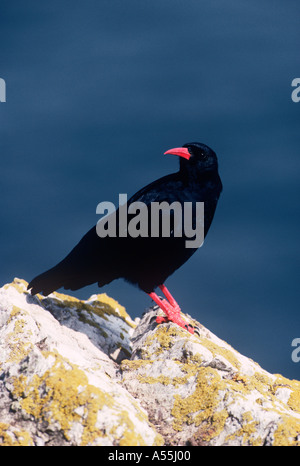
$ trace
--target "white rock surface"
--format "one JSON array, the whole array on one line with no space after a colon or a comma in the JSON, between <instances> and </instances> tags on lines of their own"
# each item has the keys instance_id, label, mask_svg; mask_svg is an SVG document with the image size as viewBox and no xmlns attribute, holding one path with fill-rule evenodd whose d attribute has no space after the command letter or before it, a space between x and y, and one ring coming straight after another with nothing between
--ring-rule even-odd
<instances>
[{"instance_id":1,"label":"white rock surface","mask_svg":"<svg viewBox=\"0 0 300 466\"><path fill-rule=\"evenodd\" d=\"M118 366L100 347L104 337L100 330L104 328L107 333L109 342L103 345L106 351L116 350L122 342L127 353L129 348L129 336L134 325L130 318L124 311L120 312L117 304L112 300L102 298L104 302L94 297L86 303L91 307L84 308L81 301L56 294L44 299L30 296L26 291L26 282L16 279L14 283L0 289L0 443L6 444L41 445L150 445L162 442L155 430L148 422L147 415L140 405L119 383ZM61 325L52 314L58 315L60 310ZM69 328L73 322L76 330ZM101 317L97 314L102 307ZM93 307L97 312L93 313Z\"/></svg>"},{"instance_id":2,"label":"white rock surface","mask_svg":"<svg viewBox=\"0 0 300 466\"><path fill-rule=\"evenodd\" d=\"M279 375L270 374L253 361L242 355L207 329L200 325L200 337L196 335L192 336L172 323L158 327L154 324L156 312L150 311L144 316L132 337L132 360L121 362L123 384L142 404L148 413L150 419L164 438L167 444L180 445L188 444L195 445L300 445L300 382L289 380Z\"/></svg>"},{"instance_id":3,"label":"white rock surface","mask_svg":"<svg viewBox=\"0 0 300 466\"><path fill-rule=\"evenodd\" d=\"M150 309L136 324L119 303L105 295L95 295L85 302L71 296L55 293L46 298L39 295L32 297L26 290L27 282L16 278L13 282L0 288L0 445L108 445L112 446L165 445L300 445L300 382L289 380L279 375L270 374L253 361L239 353L200 324L200 336L192 335L173 324L157 325L155 321L157 311Z\"/></svg>"}]
</instances>

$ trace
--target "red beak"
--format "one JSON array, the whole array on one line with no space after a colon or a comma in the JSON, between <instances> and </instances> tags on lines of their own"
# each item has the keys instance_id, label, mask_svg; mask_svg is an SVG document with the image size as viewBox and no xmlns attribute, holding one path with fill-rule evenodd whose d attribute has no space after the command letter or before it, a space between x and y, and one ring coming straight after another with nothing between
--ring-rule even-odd
<instances>
[{"instance_id":1,"label":"red beak","mask_svg":"<svg viewBox=\"0 0 300 466\"><path fill-rule=\"evenodd\" d=\"M189 149L182 147L177 148L171 149L165 152L164 155L169 154L176 155L184 158L188 160L191 156L191 155L188 150Z\"/></svg>"}]
</instances>

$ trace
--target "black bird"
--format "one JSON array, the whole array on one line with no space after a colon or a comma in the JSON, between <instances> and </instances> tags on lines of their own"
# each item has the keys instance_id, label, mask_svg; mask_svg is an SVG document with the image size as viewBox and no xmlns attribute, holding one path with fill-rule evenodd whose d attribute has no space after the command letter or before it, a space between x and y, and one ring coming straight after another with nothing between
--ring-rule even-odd
<instances>
[{"instance_id":1,"label":"black bird","mask_svg":"<svg viewBox=\"0 0 300 466\"><path fill-rule=\"evenodd\" d=\"M183 216L178 219L172 209L162 210L158 232L151 235L154 220L150 213L153 203L165 202L168 207L175 201L182 207L186 206L185 202L192 203L192 226L194 230L197 223L196 212L196 203L204 202L204 238L209 230L222 189L222 185L218 172L217 156L213 150L201 143L188 143L181 147L169 150L165 154L180 155L179 171L160 178L140 190L129 199L126 206L129 210L125 226L129 228L130 223L135 217L130 211L134 203L139 202L147 207L147 231L142 236L125 234L121 230L120 209L102 219L102 225L107 226L112 219L116 221L116 235L99 236L99 231L95 225L64 259L51 269L37 276L29 283L28 287L33 295L40 292L46 295L62 287L68 290L75 290L94 283L101 287L120 277L137 286L151 297L165 313L167 317L157 317L157 323L173 321L193 334L195 329L181 318L179 306L164 284L167 278L181 266L195 253L199 246L187 247L187 241L191 239L184 229ZM162 216L167 216L170 222L170 233L167 237L162 232ZM160 298L154 291L158 286L167 299Z\"/></svg>"}]
</instances>

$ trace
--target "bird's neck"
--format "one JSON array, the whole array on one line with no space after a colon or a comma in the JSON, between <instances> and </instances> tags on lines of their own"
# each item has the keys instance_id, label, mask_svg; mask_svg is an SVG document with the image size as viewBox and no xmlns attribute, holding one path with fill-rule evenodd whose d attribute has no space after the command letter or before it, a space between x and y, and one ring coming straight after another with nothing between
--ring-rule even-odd
<instances>
[{"instance_id":1,"label":"bird's neck","mask_svg":"<svg viewBox=\"0 0 300 466\"><path fill-rule=\"evenodd\" d=\"M212 180L216 179L217 176L218 178L218 169L216 168L209 168L211 169L201 170L190 170L186 169L182 170L182 168L179 173L181 178L185 183L190 184L203 184Z\"/></svg>"}]
</instances>

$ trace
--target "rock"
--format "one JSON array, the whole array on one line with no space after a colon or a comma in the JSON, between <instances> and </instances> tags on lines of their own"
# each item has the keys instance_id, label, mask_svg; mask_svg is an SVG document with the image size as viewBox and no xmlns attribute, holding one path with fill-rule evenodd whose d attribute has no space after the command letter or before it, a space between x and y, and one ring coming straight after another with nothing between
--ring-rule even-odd
<instances>
[{"instance_id":1,"label":"rock","mask_svg":"<svg viewBox=\"0 0 300 466\"><path fill-rule=\"evenodd\" d=\"M0 293L0 444L13 445L160 445L163 441L149 421L146 413L140 405L121 385L115 355L119 359L122 352L128 356L130 350L129 339L135 325L124 309L105 295L92 296L87 302L54 292L48 299L41 296L32 297L26 290L27 282L15 279L13 283L2 287Z\"/></svg>"},{"instance_id":2,"label":"rock","mask_svg":"<svg viewBox=\"0 0 300 466\"><path fill-rule=\"evenodd\" d=\"M155 320L158 310L149 309L138 323L133 321L122 306L104 294L94 295L86 301L54 292L46 298L40 295L33 297L26 290L27 282L16 278L13 283L3 286L0 291L0 445L100 445L117 446L154 445L300 445L300 382L269 373L253 361L239 353L200 324L200 336L192 335L171 323L158 325Z\"/></svg>"},{"instance_id":3,"label":"rock","mask_svg":"<svg viewBox=\"0 0 300 466\"><path fill-rule=\"evenodd\" d=\"M138 398L167 445L209 445L213 446L230 445L300 445L300 382L288 380L280 375L273 375L262 369L258 364L242 355L197 322L192 322L200 327L200 336L192 336L180 328L171 324L156 326L155 321L156 311L150 311L144 316L132 337L132 358L121 362L123 384L134 397Z\"/></svg>"}]
</instances>

